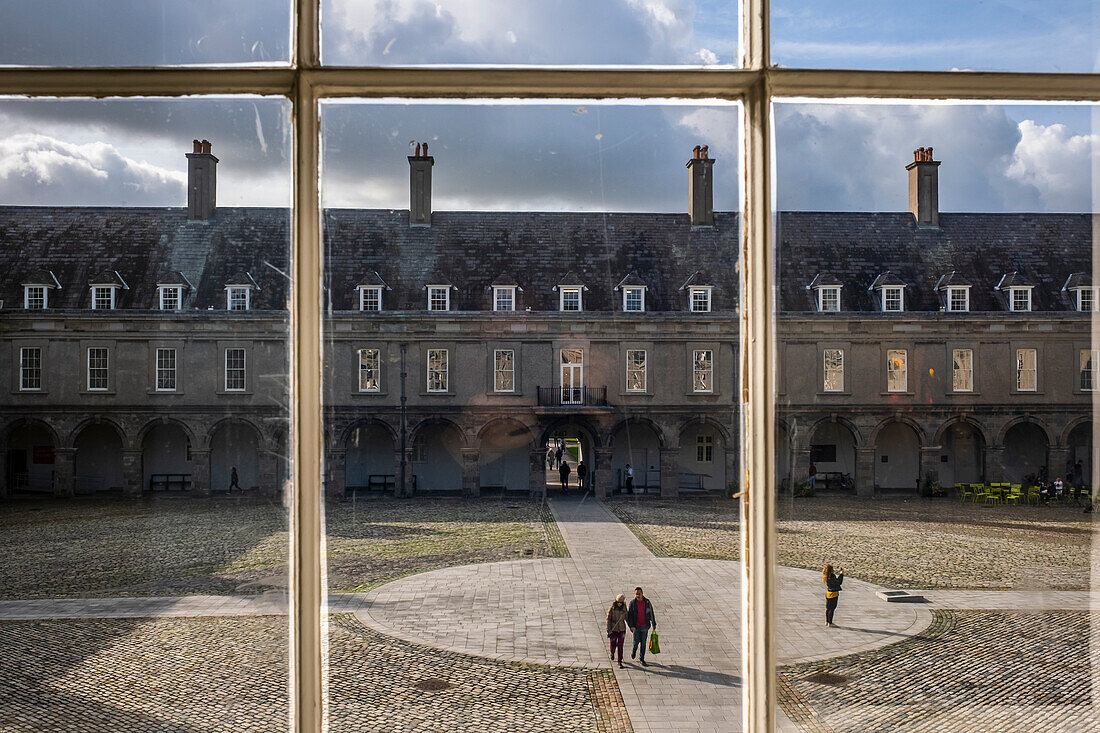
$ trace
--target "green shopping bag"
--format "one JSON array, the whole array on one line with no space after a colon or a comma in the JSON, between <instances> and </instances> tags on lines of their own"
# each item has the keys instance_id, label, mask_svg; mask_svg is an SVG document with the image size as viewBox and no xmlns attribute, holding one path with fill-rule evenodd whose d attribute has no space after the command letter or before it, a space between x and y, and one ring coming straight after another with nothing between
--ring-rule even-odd
<instances>
[{"instance_id":1,"label":"green shopping bag","mask_svg":"<svg viewBox=\"0 0 1100 733\"><path fill-rule=\"evenodd\" d=\"M659 654L661 650L660 649L659 641L657 632L655 630L650 634L649 645L649 651L653 654Z\"/></svg>"}]
</instances>

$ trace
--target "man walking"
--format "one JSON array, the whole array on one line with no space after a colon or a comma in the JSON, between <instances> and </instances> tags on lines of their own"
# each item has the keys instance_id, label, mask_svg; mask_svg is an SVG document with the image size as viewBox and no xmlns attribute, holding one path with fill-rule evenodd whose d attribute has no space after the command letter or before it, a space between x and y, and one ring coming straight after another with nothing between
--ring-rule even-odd
<instances>
[{"instance_id":1,"label":"man walking","mask_svg":"<svg viewBox=\"0 0 1100 733\"><path fill-rule=\"evenodd\" d=\"M627 623L633 635L632 659L638 655L640 645L640 663L644 666L648 666L645 659L650 628L656 629L655 616L651 602L645 597L641 587L635 587L635 597L629 604L627 615Z\"/></svg>"},{"instance_id":2,"label":"man walking","mask_svg":"<svg viewBox=\"0 0 1100 733\"><path fill-rule=\"evenodd\" d=\"M564 453L564 443L559 442L556 452L556 459L559 469L562 463L562 457Z\"/></svg>"},{"instance_id":3,"label":"man walking","mask_svg":"<svg viewBox=\"0 0 1100 733\"><path fill-rule=\"evenodd\" d=\"M586 488L587 466L582 459L578 464L576 470L578 478L579 489L583 492Z\"/></svg>"},{"instance_id":4,"label":"man walking","mask_svg":"<svg viewBox=\"0 0 1100 733\"><path fill-rule=\"evenodd\" d=\"M240 490L238 475L236 467L232 467L230 480L229 491Z\"/></svg>"},{"instance_id":5,"label":"man walking","mask_svg":"<svg viewBox=\"0 0 1100 733\"><path fill-rule=\"evenodd\" d=\"M568 483L571 469L567 461L562 461L559 470L559 475L562 491L567 493L568 487Z\"/></svg>"},{"instance_id":6,"label":"man walking","mask_svg":"<svg viewBox=\"0 0 1100 733\"><path fill-rule=\"evenodd\" d=\"M625 493L632 494L633 492L633 470L630 464L626 464L625 471Z\"/></svg>"}]
</instances>

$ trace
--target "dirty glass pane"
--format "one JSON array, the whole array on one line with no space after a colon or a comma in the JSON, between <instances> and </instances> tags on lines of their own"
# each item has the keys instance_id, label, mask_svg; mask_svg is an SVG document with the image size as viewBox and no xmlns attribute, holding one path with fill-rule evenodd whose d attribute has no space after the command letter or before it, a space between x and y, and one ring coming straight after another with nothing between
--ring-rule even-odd
<instances>
[{"instance_id":1,"label":"dirty glass pane","mask_svg":"<svg viewBox=\"0 0 1100 733\"><path fill-rule=\"evenodd\" d=\"M983 2L956 2L941 0L910 4L857 0L840 4L798 0L772 0L771 7L772 57L776 65L799 68L836 68L902 70L959 70L1041 72L1097 72L1098 44L1095 29L1098 7L1094 0L1053 0L1037 3L1014 0L987 0Z\"/></svg>"},{"instance_id":2,"label":"dirty glass pane","mask_svg":"<svg viewBox=\"0 0 1100 733\"><path fill-rule=\"evenodd\" d=\"M333 731L392 730L408 720L445 721L443 728L475 732L545 730L737 729L740 725L740 579L737 488L737 107L665 101L652 104L571 103L567 104L336 102L322 104L325 271L325 497L329 609L329 723ZM650 601L665 649L631 659L632 634L625 632L624 667L609 658L608 608L623 593L625 610L638 585ZM364 393L357 382L363 349L378 355L378 388ZM361 288L381 289L381 310L359 309ZM645 300L627 309L631 290Z\"/></svg>"},{"instance_id":3,"label":"dirty glass pane","mask_svg":"<svg viewBox=\"0 0 1100 733\"><path fill-rule=\"evenodd\" d=\"M21 66L102 66L205 65L284 65L289 61L291 0L255 0L227 3L214 0L192 0L183 3L170 0L100 0L94 3L80 0L43 0L39 2L7 2L0 5L0 65Z\"/></svg>"},{"instance_id":4,"label":"dirty glass pane","mask_svg":"<svg viewBox=\"0 0 1100 733\"><path fill-rule=\"evenodd\" d=\"M285 730L288 717L287 514L289 484L288 436L289 104L267 98L0 102L4 144L0 149L0 379L7 385L0 418L0 656L0 729L16 731L198 730L259 732ZM247 313L226 309L225 286L247 272L255 283Z\"/></svg>"},{"instance_id":5,"label":"dirty glass pane","mask_svg":"<svg viewBox=\"0 0 1100 733\"><path fill-rule=\"evenodd\" d=\"M599 0L587 2L569 0L547 3L505 0L322 0L322 62L333 65L569 65L726 66L738 63L739 11L737 3L718 0Z\"/></svg>"},{"instance_id":6,"label":"dirty glass pane","mask_svg":"<svg viewBox=\"0 0 1100 733\"><path fill-rule=\"evenodd\" d=\"M849 731L1086 730L1100 726L1093 703L1096 668L1089 651L1098 620L1091 595L1095 472L1092 315L1097 137L1092 106L1061 105L776 103L777 186L775 261L777 277L777 632L780 729ZM820 309L820 289L839 289L839 311ZM902 290L898 307L889 307L889 290Z\"/></svg>"}]
</instances>

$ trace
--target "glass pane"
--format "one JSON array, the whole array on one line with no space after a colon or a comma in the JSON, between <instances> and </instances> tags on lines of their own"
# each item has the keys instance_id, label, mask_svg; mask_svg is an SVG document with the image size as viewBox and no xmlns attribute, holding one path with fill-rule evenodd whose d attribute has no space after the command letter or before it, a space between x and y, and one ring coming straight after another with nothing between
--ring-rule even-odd
<instances>
[{"instance_id":1,"label":"glass pane","mask_svg":"<svg viewBox=\"0 0 1100 733\"><path fill-rule=\"evenodd\" d=\"M290 58L290 0L255 0L227 3L216 0L192 0L188 2L161 0L90 2L79 0L47 0L40 2L7 2L0 11L0 65L27 66L127 66L232 64L255 65L286 64Z\"/></svg>"},{"instance_id":2,"label":"glass pane","mask_svg":"<svg viewBox=\"0 0 1100 733\"><path fill-rule=\"evenodd\" d=\"M285 730L288 716L287 499L289 491L288 434L289 104L255 97L213 100L0 102L4 130L3 163L0 167L0 369L6 392L0 423L0 625L0 658L4 658L0 728L7 730L192 730L196 726L255 731ZM254 282L248 314L226 309L225 286L243 272ZM212 152L195 152L194 133L213 139Z\"/></svg>"},{"instance_id":3,"label":"glass pane","mask_svg":"<svg viewBox=\"0 0 1100 733\"><path fill-rule=\"evenodd\" d=\"M771 4L772 54L775 64L799 68L823 68L1016 71L1039 72L1097 72L1096 3L1091 0L1060 0L1038 3L998 0L979 2L956 2L937 0L915 4L889 3L861 0L839 4L799 0L774 0Z\"/></svg>"},{"instance_id":4,"label":"glass pane","mask_svg":"<svg viewBox=\"0 0 1100 733\"><path fill-rule=\"evenodd\" d=\"M739 16L737 3L712 0L607 0L540 3L505 0L441 0L431 3L419 0L323 0L322 43L324 63L336 65L386 65L471 64L512 65L649 65L726 66L738 63Z\"/></svg>"},{"instance_id":5,"label":"glass pane","mask_svg":"<svg viewBox=\"0 0 1100 733\"><path fill-rule=\"evenodd\" d=\"M782 104L775 105L778 174L776 243L778 363L777 386L778 661L780 714L808 730L1086 730L1100 725L1092 700L1094 669L1087 652L1095 623L1090 594L1096 453L1093 438L1091 309L1081 307L1080 291L1092 294L1095 171L1099 160L1093 106ZM810 283L835 281L841 292L839 312L820 312ZM901 309L886 308L888 289L902 289ZM1030 293L1027 309L1016 307L1020 290Z\"/></svg>"},{"instance_id":6,"label":"glass pane","mask_svg":"<svg viewBox=\"0 0 1100 733\"><path fill-rule=\"evenodd\" d=\"M328 579L331 605L349 613L330 625L332 649L358 643L363 655L329 654L331 730L359 731L357 720L448 719L456 728L538 730L644 729L689 730L740 725L740 612L738 542L736 391L737 108L731 104L326 103L322 107L327 302L325 392ZM665 650L631 659L630 602L638 585L652 606ZM380 352L380 390L367 394L356 389L357 352L363 348ZM626 645L622 668L611 658L606 613L620 593L611 630ZM381 311L358 310L357 287L383 287ZM426 293L430 286L448 289L450 309L432 311ZM449 370L446 390L426 386L445 353ZM624 311L624 288L644 289L644 309ZM705 292L706 307L693 312L692 289ZM576 295L576 309L562 310L563 291ZM515 308L495 308L504 288Z\"/></svg>"}]
</instances>

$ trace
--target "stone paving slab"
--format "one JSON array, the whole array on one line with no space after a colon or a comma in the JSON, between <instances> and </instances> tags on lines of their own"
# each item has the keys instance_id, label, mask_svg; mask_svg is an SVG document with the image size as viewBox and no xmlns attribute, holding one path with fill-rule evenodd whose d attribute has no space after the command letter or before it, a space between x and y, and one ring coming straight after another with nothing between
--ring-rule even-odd
<instances>
[{"instance_id":1,"label":"stone paving slab","mask_svg":"<svg viewBox=\"0 0 1100 733\"><path fill-rule=\"evenodd\" d=\"M284 593L267 593L260 595L236 596L211 596L155 597L38 599L0 602L0 621L12 621L47 619L141 618L220 616L251 616L284 615L288 614L288 600ZM328 613L355 613L366 604L366 594L328 594Z\"/></svg>"},{"instance_id":2,"label":"stone paving slab","mask_svg":"<svg viewBox=\"0 0 1100 733\"><path fill-rule=\"evenodd\" d=\"M1027 591L945 590L934 589L932 590L909 590L908 592L924 596L928 602L927 607L932 608L962 610L1006 610L1027 612L1045 610L1087 611L1092 610L1100 610L1100 591L1082 591L1048 590Z\"/></svg>"}]
</instances>

